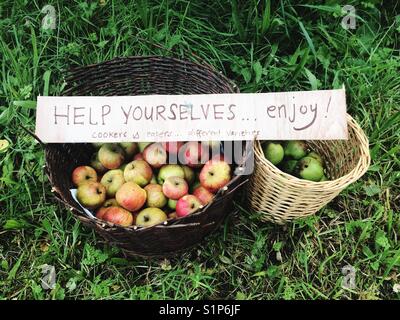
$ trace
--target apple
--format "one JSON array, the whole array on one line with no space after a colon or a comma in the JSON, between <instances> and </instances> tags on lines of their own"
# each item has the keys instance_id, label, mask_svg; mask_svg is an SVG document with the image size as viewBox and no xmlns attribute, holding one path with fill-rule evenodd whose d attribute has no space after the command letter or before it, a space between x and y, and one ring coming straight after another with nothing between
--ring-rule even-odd
<instances>
[{"instance_id":1,"label":"apple","mask_svg":"<svg viewBox=\"0 0 400 320\"><path fill-rule=\"evenodd\" d=\"M178 200L168 199L168 203L167 203L169 208L173 210L177 209L176 208L176 205Z\"/></svg>"},{"instance_id":2,"label":"apple","mask_svg":"<svg viewBox=\"0 0 400 320\"><path fill-rule=\"evenodd\" d=\"M284 150L281 144L277 143L270 142L263 145L263 152L266 159L270 161L273 165L277 165L283 160L284 156Z\"/></svg>"},{"instance_id":3,"label":"apple","mask_svg":"<svg viewBox=\"0 0 400 320\"><path fill-rule=\"evenodd\" d=\"M138 149L138 144L134 142L122 142L118 144L120 145L120 146L124 151L127 158L132 159L133 156L137 153Z\"/></svg>"},{"instance_id":4,"label":"apple","mask_svg":"<svg viewBox=\"0 0 400 320\"><path fill-rule=\"evenodd\" d=\"M106 143L100 148L98 153L99 159L101 163L105 168L110 169L116 169L121 166L124 161L124 152L122 148L117 144L110 143Z\"/></svg>"},{"instance_id":5,"label":"apple","mask_svg":"<svg viewBox=\"0 0 400 320\"><path fill-rule=\"evenodd\" d=\"M173 141L171 142L163 142L162 145L163 147L168 153L177 155L179 151L179 150L184 144L184 142L181 142Z\"/></svg>"},{"instance_id":6,"label":"apple","mask_svg":"<svg viewBox=\"0 0 400 320\"><path fill-rule=\"evenodd\" d=\"M185 173L183 168L179 165L175 164L168 164L161 167L158 174L157 180L159 184L163 184L164 182L168 177L175 176L183 178L185 177Z\"/></svg>"},{"instance_id":7,"label":"apple","mask_svg":"<svg viewBox=\"0 0 400 320\"><path fill-rule=\"evenodd\" d=\"M154 143L148 146L147 146L143 152L143 156L144 160L154 168L159 168L167 162L167 154L161 143Z\"/></svg>"},{"instance_id":8,"label":"apple","mask_svg":"<svg viewBox=\"0 0 400 320\"><path fill-rule=\"evenodd\" d=\"M320 182L330 181L329 180L325 174L321 177Z\"/></svg>"},{"instance_id":9,"label":"apple","mask_svg":"<svg viewBox=\"0 0 400 320\"><path fill-rule=\"evenodd\" d=\"M152 178L153 174L152 170L148 163L146 161L142 160L135 160L129 163L128 163L124 170L124 177L126 182L131 181L136 183L140 186L143 187L149 183Z\"/></svg>"},{"instance_id":10,"label":"apple","mask_svg":"<svg viewBox=\"0 0 400 320\"><path fill-rule=\"evenodd\" d=\"M295 171L298 160L286 160L288 161L284 161L281 166L283 171L289 174L293 174Z\"/></svg>"},{"instance_id":11,"label":"apple","mask_svg":"<svg viewBox=\"0 0 400 320\"><path fill-rule=\"evenodd\" d=\"M98 152L97 152L93 154L91 158L91 164L90 162L91 167L93 167L99 174L104 173L107 169L101 163L98 157Z\"/></svg>"},{"instance_id":12,"label":"apple","mask_svg":"<svg viewBox=\"0 0 400 320\"><path fill-rule=\"evenodd\" d=\"M201 186L200 182L201 181L197 180L190 186L189 191L190 189L190 193L194 193L193 192L197 187Z\"/></svg>"},{"instance_id":13,"label":"apple","mask_svg":"<svg viewBox=\"0 0 400 320\"><path fill-rule=\"evenodd\" d=\"M99 149L103 146L101 145L104 145L104 143L92 143L92 146L96 149L98 150Z\"/></svg>"},{"instance_id":14,"label":"apple","mask_svg":"<svg viewBox=\"0 0 400 320\"><path fill-rule=\"evenodd\" d=\"M190 186L194 181L195 179L195 174L192 168L188 167L190 166L183 165L182 168L184 172L184 178Z\"/></svg>"},{"instance_id":15,"label":"apple","mask_svg":"<svg viewBox=\"0 0 400 320\"><path fill-rule=\"evenodd\" d=\"M289 141L285 144L284 151L284 155L287 157L292 158L296 160L298 160L306 156L307 154L307 146L303 141L299 141L291 140L293 141Z\"/></svg>"},{"instance_id":16,"label":"apple","mask_svg":"<svg viewBox=\"0 0 400 320\"><path fill-rule=\"evenodd\" d=\"M231 177L231 169L228 163L222 160L214 159L210 159L212 160L207 161L201 170L199 178L202 186L207 189L211 192L214 193L224 186L230 181Z\"/></svg>"},{"instance_id":17,"label":"apple","mask_svg":"<svg viewBox=\"0 0 400 320\"><path fill-rule=\"evenodd\" d=\"M158 184L149 184L143 189L146 190L147 196L147 206L150 207L162 208L163 207L167 204L167 199L163 193L162 188L162 186Z\"/></svg>"},{"instance_id":18,"label":"apple","mask_svg":"<svg viewBox=\"0 0 400 320\"><path fill-rule=\"evenodd\" d=\"M133 160L144 160L143 155L142 153L138 153L134 156Z\"/></svg>"},{"instance_id":19,"label":"apple","mask_svg":"<svg viewBox=\"0 0 400 320\"><path fill-rule=\"evenodd\" d=\"M105 212L102 219L106 221L126 227L131 226L133 223L133 217L132 213L120 207L109 207Z\"/></svg>"},{"instance_id":20,"label":"apple","mask_svg":"<svg viewBox=\"0 0 400 320\"><path fill-rule=\"evenodd\" d=\"M125 183L124 174L122 170L118 169L114 169L109 171L104 174L101 180L101 183L105 186L108 198L113 198L115 195L118 189Z\"/></svg>"},{"instance_id":21,"label":"apple","mask_svg":"<svg viewBox=\"0 0 400 320\"><path fill-rule=\"evenodd\" d=\"M138 142L138 145L140 153L142 153L147 146L153 143L151 142Z\"/></svg>"},{"instance_id":22,"label":"apple","mask_svg":"<svg viewBox=\"0 0 400 320\"><path fill-rule=\"evenodd\" d=\"M202 206L200 201L196 196L192 195L186 195L181 198L178 201L176 205L176 213L178 217L184 217L196 211Z\"/></svg>"},{"instance_id":23,"label":"apple","mask_svg":"<svg viewBox=\"0 0 400 320\"><path fill-rule=\"evenodd\" d=\"M180 148L179 153L179 161L183 164L187 165L191 167L199 167L202 165L202 161L206 160L208 160L203 158L208 157L208 151L202 144L195 141L191 141L189 142L188 142Z\"/></svg>"},{"instance_id":24,"label":"apple","mask_svg":"<svg viewBox=\"0 0 400 320\"><path fill-rule=\"evenodd\" d=\"M95 209L101 206L105 202L106 198L106 189L101 183L97 182L89 181L78 186L77 193L77 199L81 205L88 209Z\"/></svg>"},{"instance_id":25,"label":"apple","mask_svg":"<svg viewBox=\"0 0 400 320\"><path fill-rule=\"evenodd\" d=\"M167 216L164 211L158 208L146 208L142 210L141 210L137 216L136 219L136 225L142 227L148 227L159 224L167 220Z\"/></svg>"},{"instance_id":26,"label":"apple","mask_svg":"<svg viewBox=\"0 0 400 320\"><path fill-rule=\"evenodd\" d=\"M116 198L112 198L105 201L103 205L96 211L96 217L99 219L103 219L103 217L107 209L111 207L120 207L115 199Z\"/></svg>"},{"instance_id":27,"label":"apple","mask_svg":"<svg viewBox=\"0 0 400 320\"><path fill-rule=\"evenodd\" d=\"M122 170L123 173L128 163L124 163L117 169Z\"/></svg>"},{"instance_id":28,"label":"apple","mask_svg":"<svg viewBox=\"0 0 400 320\"><path fill-rule=\"evenodd\" d=\"M312 151L306 156L311 157L315 159L320 162L323 167L324 165L324 161L320 155L316 152L314 151Z\"/></svg>"},{"instance_id":29,"label":"apple","mask_svg":"<svg viewBox=\"0 0 400 320\"><path fill-rule=\"evenodd\" d=\"M298 173L297 171L298 176L306 180L314 181L316 182L320 181L324 174L324 171L322 166L320 162L317 160L311 157L306 156L300 160L299 161L297 167Z\"/></svg>"},{"instance_id":30,"label":"apple","mask_svg":"<svg viewBox=\"0 0 400 320\"><path fill-rule=\"evenodd\" d=\"M116 193L116 199L119 205L124 208L130 211L137 211L145 204L147 195L145 190L135 183L130 181L123 184L120 189Z\"/></svg>"},{"instance_id":31,"label":"apple","mask_svg":"<svg viewBox=\"0 0 400 320\"><path fill-rule=\"evenodd\" d=\"M157 184L158 183L156 178L155 174L153 174L151 179L150 182L152 184Z\"/></svg>"},{"instance_id":32,"label":"apple","mask_svg":"<svg viewBox=\"0 0 400 320\"><path fill-rule=\"evenodd\" d=\"M202 186L200 186L195 189L194 188L193 195L195 196L199 199L202 205L205 205L212 201L212 200L214 196L210 191Z\"/></svg>"},{"instance_id":33,"label":"apple","mask_svg":"<svg viewBox=\"0 0 400 320\"><path fill-rule=\"evenodd\" d=\"M172 177L168 177L164 182L162 186L162 190L165 196L171 199L176 200L177 200L188 193L188 185L184 178L173 176Z\"/></svg>"},{"instance_id":34,"label":"apple","mask_svg":"<svg viewBox=\"0 0 400 320\"><path fill-rule=\"evenodd\" d=\"M72 173L72 181L75 186L78 186L83 183L91 181L96 182L97 182L97 175L96 171L92 167L86 166L80 166L76 168L75 168Z\"/></svg>"}]
</instances>

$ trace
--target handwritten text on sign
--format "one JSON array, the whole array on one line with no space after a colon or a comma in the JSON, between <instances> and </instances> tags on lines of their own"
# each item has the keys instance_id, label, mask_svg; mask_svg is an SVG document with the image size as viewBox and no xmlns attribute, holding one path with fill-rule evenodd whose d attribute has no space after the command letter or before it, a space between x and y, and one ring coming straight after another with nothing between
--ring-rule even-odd
<instances>
[{"instance_id":1,"label":"handwritten text on sign","mask_svg":"<svg viewBox=\"0 0 400 320\"><path fill-rule=\"evenodd\" d=\"M134 141L181 141L204 140L251 140L255 138L262 140L322 139L347 139L345 90L334 90L246 94L166 95L96 97L88 96L60 97L38 97L36 125L36 133L43 142L55 143L74 142L111 142Z\"/></svg>"}]
</instances>

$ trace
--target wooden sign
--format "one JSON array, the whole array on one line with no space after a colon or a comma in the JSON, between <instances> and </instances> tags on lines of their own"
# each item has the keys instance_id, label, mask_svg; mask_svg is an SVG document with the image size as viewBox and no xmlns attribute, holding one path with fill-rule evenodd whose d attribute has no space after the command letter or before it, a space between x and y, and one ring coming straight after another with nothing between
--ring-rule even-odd
<instances>
[{"instance_id":1,"label":"wooden sign","mask_svg":"<svg viewBox=\"0 0 400 320\"><path fill-rule=\"evenodd\" d=\"M262 140L307 140L347 139L346 104L344 89L332 90L267 93L179 95L117 96L108 97L104 96L38 97L36 121L36 134L43 142L54 143L160 141L249 140L257 139Z\"/></svg>"}]
</instances>

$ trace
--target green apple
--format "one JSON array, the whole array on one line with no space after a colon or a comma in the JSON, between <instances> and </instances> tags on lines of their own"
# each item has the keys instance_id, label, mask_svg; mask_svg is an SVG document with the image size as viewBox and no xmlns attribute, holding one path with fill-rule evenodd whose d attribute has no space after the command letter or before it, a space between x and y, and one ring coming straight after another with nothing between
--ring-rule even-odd
<instances>
[{"instance_id":1,"label":"green apple","mask_svg":"<svg viewBox=\"0 0 400 320\"><path fill-rule=\"evenodd\" d=\"M270 161L272 164L277 165L283 160L284 156L284 150L281 144L277 143L270 142L266 144L265 144L263 148L263 152L266 159Z\"/></svg>"},{"instance_id":2,"label":"green apple","mask_svg":"<svg viewBox=\"0 0 400 320\"><path fill-rule=\"evenodd\" d=\"M100 183L90 181L92 182L87 182L82 184L78 186L77 193L77 199L81 205L88 209L95 209L101 206L105 202L106 198L106 190L104 186Z\"/></svg>"},{"instance_id":3,"label":"green apple","mask_svg":"<svg viewBox=\"0 0 400 320\"><path fill-rule=\"evenodd\" d=\"M298 172L298 176L306 180L315 181L320 181L322 177L324 174L323 168L319 161L313 158L309 157L305 157L300 160L299 161L297 168Z\"/></svg>"},{"instance_id":4,"label":"green apple","mask_svg":"<svg viewBox=\"0 0 400 320\"><path fill-rule=\"evenodd\" d=\"M147 146L153 143L151 142L138 142L138 146L140 151L141 154Z\"/></svg>"},{"instance_id":5,"label":"green apple","mask_svg":"<svg viewBox=\"0 0 400 320\"><path fill-rule=\"evenodd\" d=\"M122 165L124 161L124 152L122 148L117 144L110 143L106 143L99 149L98 156L101 163L105 168L110 169L116 169Z\"/></svg>"},{"instance_id":6,"label":"green apple","mask_svg":"<svg viewBox=\"0 0 400 320\"><path fill-rule=\"evenodd\" d=\"M312 151L306 156L311 157L315 159L320 162L323 167L324 165L324 161L320 155L314 151Z\"/></svg>"},{"instance_id":7,"label":"green apple","mask_svg":"<svg viewBox=\"0 0 400 320\"><path fill-rule=\"evenodd\" d=\"M128 159L132 159L133 156L137 153L138 149L138 144L134 142L121 142L119 144L124 151L126 156Z\"/></svg>"},{"instance_id":8,"label":"green apple","mask_svg":"<svg viewBox=\"0 0 400 320\"><path fill-rule=\"evenodd\" d=\"M154 225L159 224L167 220L167 216L164 211L158 208L146 208L142 210L141 210L136 218L136 225L142 227L149 227Z\"/></svg>"},{"instance_id":9,"label":"green apple","mask_svg":"<svg viewBox=\"0 0 400 320\"><path fill-rule=\"evenodd\" d=\"M114 169L109 171L104 174L101 180L101 184L105 185L107 195L109 198L113 198L120 187L125 183L124 174L122 170L118 169Z\"/></svg>"},{"instance_id":10,"label":"green apple","mask_svg":"<svg viewBox=\"0 0 400 320\"><path fill-rule=\"evenodd\" d=\"M285 146L284 149L284 155L287 157L292 158L298 160L306 156L307 154L307 145L302 141L296 141L292 140L294 141L288 141Z\"/></svg>"},{"instance_id":11,"label":"green apple","mask_svg":"<svg viewBox=\"0 0 400 320\"><path fill-rule=\"evenodd\" d=\"M149 184L143 189L146 191L147 195L147 206L150 207L162 208L163 207L167 204L167 199L162 190L162 186L158 184Z\"/></svg>"},{"instance_id":12,"label":"green apple","mask_svg":"<svg viewBox=\"0 0 400 320\"><path fill-rule=\"evenodd\" d=\"M175 164L168 164L161 167L158 174L157 180L159 184L163 184L166 179L173 176L183 178L185 177L185 173L183 168L179 165Z\"/></svg>"},{"instance_id":13,"label":"green apple","mask_svg":"<svg viewBox=\"0 0 400 320\"><path fill-rule=\"evenodd\" d=\"M320 180L320 182L328 181L330 180L326 177L325 173Z\"/></svg>"},{"instance_id":14,"label":"green apple","mask_svg":"<svg viewBox=\"0 0 400 320\"><path fill-rule=\"evenodd\" d=\"M176 208L176 205L178 200L168 199L168 207L173 210L177 209Z\"/></svg>"},{"instance_id":15,"label":"green apple","mask_svg":"<svg viewBox=\"0 0 400 320\"><path fill-rule=\"evenodd\" d=\"M131 181L136 183L140 186L143 187L149 183L152 178L153 174L152 170L150 166L146 161L142 160L135 160L129 163L128 163L124 170L124 175L125 181Z\"/></svg>"},{"instance_id":16,"label":"green apple","mask_svg":"<svg viewBox=\"0 0 400 320\"><path fill-rule=\"evenodd\" d=\"M192 168L188 167L190 166L183 165L182 168L184 172L184 178L190 186L194 181L195 179L195 174Z\"/></svg>"},{"instance_id":17,"label":"green apple","mask_svg":"<svg viewBox=\"0 0 400 320\"><path fill-rule=\"evenodd\" d=\"M97 152L92 155L90 166L91 165L97 172L98 173L105 173L103 172L107 171L107 167L106 169L101 163L98 157L98 152Z\"/></svg>"},{"instance_id":18,"label":"green apple","mask_svg":"<svg viewBox=\"0 0 400 320\"><path fill-rule=\"evenodd\" d=\"M97 148L97 150L101 148L102 145L104 145L104 143L92 143L92 145L96 150Z\"/></svg>"},{"instance_id":19,"label":"green apple","mask_svg":"<svg viewBox=\"0 0 400 320\"><path fill-rule=\"evenodd\" d=\"M281 165L283 171L289 174L293 174L295 171L298 160L294 160L292 159L290 160L284 161Z\"/></svg>"}]
</instances>

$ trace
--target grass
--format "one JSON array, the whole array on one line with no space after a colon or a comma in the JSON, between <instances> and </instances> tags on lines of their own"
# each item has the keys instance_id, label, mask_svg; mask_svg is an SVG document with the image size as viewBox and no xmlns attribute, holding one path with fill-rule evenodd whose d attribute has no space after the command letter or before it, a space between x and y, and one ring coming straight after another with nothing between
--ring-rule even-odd
<instances>
[{"instance_id":1,"label":"grass","mask_svg":"<svg viewBox=\"0 0 400 320\"><path fill-rule=\"evenodd\" d=\"M327 1L325 5L315 5L310 1L200 1L132 1L126 6L122 0L95 1L88 5L85 1L47 1L3 0L0 5L0 139L7 139L12 144L0 157L0 298L5 299L246 299L400 299L400 294L393 290L394 285L400 284L400 192L399 128L400 83L399 68L400 20L398 3L380 5L379 1ZM239 213L229 218L221 229L192 251L170 260L123 259L118 249L106 245L91 231L81 226L66 209L55 202L42 169L44 162L42 148L18 126L22 124L34 130L35 102L37 95L57 95L63 90L66 71L73 66L94 63L121 56L163 54L208 62L234 80L243 92L259 92L339 88L345 83L348 100L348 111L361 125L370 139L372 165L363 178L349 187L315 216L283 227L262 223L238 201ZM56 30L42 30L42 9L45 4L52 4L59 16ZM341 5L352 4L356 7L356 30L346 30L341 27ZM43 264L55 266L57 284L54 290L43 290L40 283ZM356 289L342 289L342 267L348 264L356 268Z\"/></svg>"}]
</instances>

